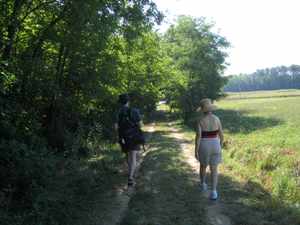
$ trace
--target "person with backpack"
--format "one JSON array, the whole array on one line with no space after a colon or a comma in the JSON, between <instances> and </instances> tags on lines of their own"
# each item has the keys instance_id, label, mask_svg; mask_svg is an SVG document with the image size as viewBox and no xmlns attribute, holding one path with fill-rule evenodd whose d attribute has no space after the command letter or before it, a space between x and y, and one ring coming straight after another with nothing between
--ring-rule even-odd
<instances>
[{"instance_id":1,"label":"person with backpack","mask_svg":"<svg viewBox=\"0 0 300 225\"><path fill-rule=\"evenodd\" d=\"M141 149L141 145L144 144L144 139L143 134L141 129L142 123L141 117L138 109L130 107L129 94L121 94L119 97L120 108L118 112L117 118L117 122L115 124L115 128L118 132L119 142L122 151L126 154L128 167L128 186L133 186L135 182L134 179L135 169L136 171L137 157L138 153Z\"/></svg>"}]
</instances>

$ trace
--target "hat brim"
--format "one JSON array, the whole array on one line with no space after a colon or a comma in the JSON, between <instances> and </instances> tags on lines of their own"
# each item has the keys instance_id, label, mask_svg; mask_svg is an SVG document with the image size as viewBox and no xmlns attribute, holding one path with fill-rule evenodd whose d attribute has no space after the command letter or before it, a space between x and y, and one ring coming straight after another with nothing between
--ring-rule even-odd
<instances>
[{"instance_id":1,"label":"hat brim","mask_svg":"<svg viewBox=\"0 0 300 225\"><path fill-rule=\"evenodd\" d=\"M202 112L206 112L215 111L217 108L218 107L212 104L210 105L209 105L203 108L201 107L200 107L196 110Z\"/></svg>"}]
</instances>

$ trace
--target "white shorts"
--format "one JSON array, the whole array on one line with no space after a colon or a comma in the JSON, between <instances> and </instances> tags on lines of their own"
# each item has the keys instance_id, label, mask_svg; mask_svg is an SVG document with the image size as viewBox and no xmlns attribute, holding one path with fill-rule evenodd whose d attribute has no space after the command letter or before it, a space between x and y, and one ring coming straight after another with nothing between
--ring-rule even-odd
<instances>
[{"instance_id":1,"label":"white shorts","mask_svg":"<svg viewBox=\"0 0 300 225\"><path fill-rule=\"evenodd\" d=\"M222 162L222 155L221 150L220 139L218 138L202 138L200 142L200 144L198 152L200 164L205 165L217 165Z\"/></svg>"}]
</instances>

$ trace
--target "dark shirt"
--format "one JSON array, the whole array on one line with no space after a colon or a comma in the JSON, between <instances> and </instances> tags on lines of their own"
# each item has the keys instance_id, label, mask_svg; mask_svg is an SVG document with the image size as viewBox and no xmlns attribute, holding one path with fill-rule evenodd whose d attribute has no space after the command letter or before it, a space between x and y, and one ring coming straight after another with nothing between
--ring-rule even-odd
<instances>
[{"instance_id":1,"label":"dark shirt","mask_svg":"<svg viewBox=\"0 0 300 225\"><path fill-rule=\"evenodd\" d=\"M131 121L137 124L141 121L141 116L139 110L137 108L129 108L128 106L122 106L119 110L116 117L116 123L118 123L119 119L122 114L126 114L128 111L130 109L130 117Z\"/></svg>"},{"instance_id":2,"label":"dark shirt","mask_svg":"<svg viewBox=\"0 0 300 225\"><path fill-rule=\"evenodd\" d=\"M139 122L141 121L141 116L139 110L135 108L130 108L127 106L122 106L119 110L116 117L116 123L120 126L119 122L120 118L122 115L123 114L130 113L130 120L138 126L139 126ZM129 145L129 146L124 143L120 142L121 146L123 151L129 151L134 150L138 151L141 149L139 144L133 145ZM120 130L119 131L119 137L121 141L122 139L122 135L120 134ZM119 130L120 128L119 126Z\"/></svg>"}]
</instances>

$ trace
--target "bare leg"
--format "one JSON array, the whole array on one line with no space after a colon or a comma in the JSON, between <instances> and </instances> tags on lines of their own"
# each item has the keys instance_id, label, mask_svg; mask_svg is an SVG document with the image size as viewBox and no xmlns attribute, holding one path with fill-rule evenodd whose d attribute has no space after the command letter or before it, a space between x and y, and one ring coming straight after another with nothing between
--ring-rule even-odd
<instances>
[{"instance_id":1,"label":"bare leg","mask_svg":"<svg viewBox=\"0 0 300 225\"><path fill-rule=\"evenodd\" d=\"M212 166L210 166L211 175L212 187L212 191L216 191L217 187L218 179L218 166L216 165Z\"/></svg>"},{"instance_id":2,"label":"bare leg","mask_svg":"<svg viewBox=\"0 0 300 225\"><path fill-rule=\"evenodd\" d=\"M137 152L139 151L129 151L127 155L128 169L128 178L132 180L133 180L136 167L136 160Z\"/></svg>"},{"instance_id":3,"label":"bare leg","mask_svg":"<svg viewBox=\"0 0 300 225\"><path fill-rule=\"evenodd\" d=\"M201 184L206 183L206 171L207 165L204 165L200 164L200 180Z\"/></svg>"}]
</instances>

